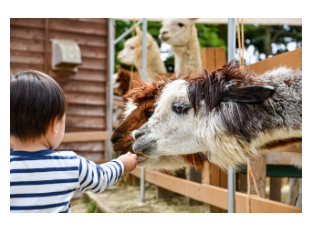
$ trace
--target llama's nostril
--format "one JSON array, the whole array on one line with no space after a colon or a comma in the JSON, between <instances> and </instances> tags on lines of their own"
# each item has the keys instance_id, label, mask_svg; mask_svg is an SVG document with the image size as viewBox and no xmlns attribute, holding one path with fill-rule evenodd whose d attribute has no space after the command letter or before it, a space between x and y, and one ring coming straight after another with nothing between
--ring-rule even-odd
<instances>
[{"instance_id":1,"label":"llama's nostril","mask_svg":"<svg viewBox=\"0 0 314 228\"><path fill-rule=\"evenodd\" d=\"M134 136L135 140L136 140L143 135L144 135L144 132L143 132L139 130L135 132Z\"/></svg>"},{"instance_id":2,"label":"llama's nostril","mask_svg":"<svg viewBox=\"0 0 314 228\"><path fill-rule=\"evenodd\" d=\"M111 138L110 139L113 145L114 144L118 141L119 138L120 140L120 135L115 133L111 136Z\"/></svg>"}]
</instances>

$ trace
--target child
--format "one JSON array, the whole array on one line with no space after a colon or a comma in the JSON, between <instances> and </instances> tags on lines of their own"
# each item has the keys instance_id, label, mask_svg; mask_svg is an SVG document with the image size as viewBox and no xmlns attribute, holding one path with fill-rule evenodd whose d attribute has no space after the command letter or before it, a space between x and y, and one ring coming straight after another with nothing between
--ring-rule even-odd
<instances>
[{"instance_id":1,"label":"child","mask_svg":"<svg viewBox=\"0 0 314 228\"><path fill-rule=\"evenodd\" d=\"M80 156L71 151L53 151L61 142L64 135L65 127L65 123L66 101L65 96L61 88L52 78L45 74L37 71L24 71L12 76L10 82L10 134L14 141L14 150L10 152L10 212L54 212L67 213L71 212L70 205L70 201L76 188L82 191L102 192L110 186L115 184L122 174L130 172L136 167L137 161L137 155L129 153L109 162L99 165Z\"/></svg>"}]
</instances>

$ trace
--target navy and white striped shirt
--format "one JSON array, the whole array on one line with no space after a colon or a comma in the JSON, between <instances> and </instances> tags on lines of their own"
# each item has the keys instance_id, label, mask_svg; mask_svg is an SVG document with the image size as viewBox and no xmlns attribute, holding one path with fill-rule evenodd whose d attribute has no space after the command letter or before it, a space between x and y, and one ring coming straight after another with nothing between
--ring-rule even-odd
<instances>
[{"instance_id":1,"label":"navy and white striped shirt","mask_svg":"<svg viewBox=\"0 0 314 228\"><path fill-rule=\"evenodd\" d=\"M71 212L70 205L70 201L76 188L84 192L89 191L97 193L103 191L115 183L120 178L124 171L124 165L120 160L116 159L106 163L99 165L82 157L71 151L62 151L57 152L52 150L47 149L33 152L21 151L10 151L10 212L56 212L67 213Z\"/></svg>"}]
</instances>

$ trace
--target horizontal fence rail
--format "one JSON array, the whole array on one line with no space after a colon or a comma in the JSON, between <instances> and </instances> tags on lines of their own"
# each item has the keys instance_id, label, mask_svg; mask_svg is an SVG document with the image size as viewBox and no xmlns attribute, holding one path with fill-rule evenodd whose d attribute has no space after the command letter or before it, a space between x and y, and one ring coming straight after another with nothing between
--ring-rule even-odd
<instances>
[{"instance_id":1,"label":"horizontal fence rail","mask_svg":"<svg viewBox=\"0 0 314 228\"><path fill-rule=\"evenodd\" d=\"M262 74L269 70L282 66L287 66L285 67L291 68L295 70L298 69L302 69L302 47L292 51L288 52L274 56L270 58L266 59L250 65L244 66L244 69L249 69L253 71L254 73L258 74Z\"/></svg>"},{"instance_id":2,"label":"horizontal fence rail","mask_svg":"<svg viewBox=\"0 0 314 228\"><path fill-rule=\"evenodd\" d=\"M225 209L228 209L228 190L223 188L217 187L211 185L201 184L194 182L178 178L146 169L145 172L145 181L153 184L168 190L178 193L202 202ZM282 203L266 199L260 198L256 196L250 196L250 200L251 210L252 213L301 213L303 208L296 207ZM246 205L247 195L243 193L236 192L236 213L246 213ZM141 173L141 168L137 168L130 173L140 179Z\"/></svg>"}]
</instances>

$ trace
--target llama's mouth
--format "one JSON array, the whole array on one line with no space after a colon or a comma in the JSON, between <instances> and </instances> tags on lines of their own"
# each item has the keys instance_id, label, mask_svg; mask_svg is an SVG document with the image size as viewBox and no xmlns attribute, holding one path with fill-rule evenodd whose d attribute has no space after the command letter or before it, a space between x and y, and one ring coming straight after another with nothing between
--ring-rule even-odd
<instances>
[{"instance_id":1,"label":"llama's mouth","mask_svg":"<svg viewBox=\"0 0 314 228\"><path fill-rule=\"evenodd\" d=\"M138 154L143 154L145 156L154 156L155 154L156 148L157 150L156 140L148 140L143 137L144 138L142 138L134 143L133 146L133 151Z\"/></svg>"},{"instance_id":2,"label":"llama's mouth","mask_svg":"<svg viewBox=\"0 0 314 228\"><path fill-rule=\"evenodd\" d=\"M145 162L148 158L149 157L139 156L137 158L138 164L141 163Z\"/></svg>"},{"instance_id":3,"label":"llama's mouth","mask_svg":"<svg viewBox=\"0 0 314 228\"><path fill-rule=\"evenodd\" d=\"M165 42L171 38L172 37L166 37L162 36L161 39L161 40Z\"/></svg>"}]
</instances>

